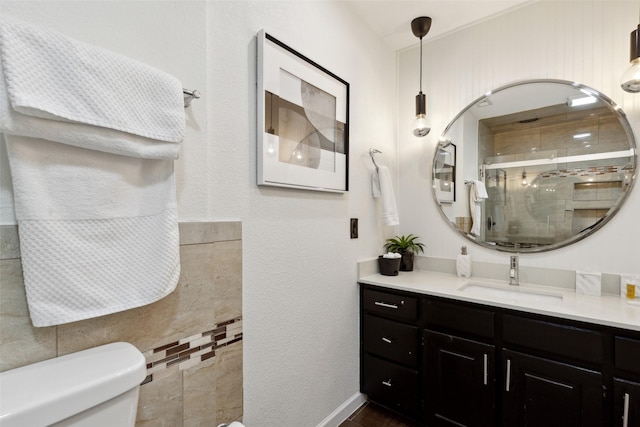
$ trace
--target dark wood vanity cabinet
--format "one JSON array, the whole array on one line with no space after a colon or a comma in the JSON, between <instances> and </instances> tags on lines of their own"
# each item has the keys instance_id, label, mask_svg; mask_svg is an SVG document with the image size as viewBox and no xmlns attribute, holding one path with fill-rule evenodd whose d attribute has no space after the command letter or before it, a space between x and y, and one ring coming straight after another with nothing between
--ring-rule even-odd
<instances>
[{"instance_id":1,"label":"dark wood vanity cabinet","mask_svg":"<svg viewBox=\"0 0 640 427\"><path fill-rule=\"evenodd\" d=\"M414 419L419 424L431 427L449 426L560 427L640 427L640 332L612 328L494 307L361 284L361 390L368 398Z\"/></svg>"},{"instance_id":2,"label":"dark wood vanity cabinet","mask_svg":"<svg viewBox=\"0 0 640 427\"><path fill-rule=\"evenodd\" d=\"M400 293L393 293L363 288L361 298L362 311L361 324L361 391L377 402L411 417L419 419L422 406L419 361L421 342L418 324L419 314L419 297Z\"/></svg>"},{"instance_id":3,"label":"dark wood vanity cabinet","mask_svg":"<svg viewBox=\"0 0 640 427\"><path fill-rule=\"evenodd\" d=\"M632 339L624 337L614 336L614 378L613 382L614 420L613 426L630 427L640 427L640 339Z\"/></svg>"}]
</instances>

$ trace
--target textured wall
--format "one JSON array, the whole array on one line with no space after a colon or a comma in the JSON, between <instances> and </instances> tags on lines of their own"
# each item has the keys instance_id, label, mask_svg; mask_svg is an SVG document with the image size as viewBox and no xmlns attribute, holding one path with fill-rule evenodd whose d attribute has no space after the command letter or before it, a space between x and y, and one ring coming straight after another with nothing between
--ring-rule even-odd
<instances>
[{"instance_id":1,"label":"textured wall","mask_svg":"<svg viewBox=\"0 0 640 427\"><path fill-rule=\"evenodd\" d=\"M15 226L1 226L0 233L3 244L0 254L0 372L9 369L112 342L123 341L133 344L146 356L148 376L141 387L137 426L162 426L181 427L218 424L242 418L242 253L241 226L239 222L220 222L216 223L181 223L181 277L176 290L162 300L146 306L96 318L45 328L33 328L29 318L24 287Z\"/></svg>"},{"instance_id":2,"label":"textured wall","mask_svg":"<svg viewBox=\"0 0 640 427\"><path fill-rule=\"evenodd\" d=\"M212 166L210 172L211 212L233 212L243 219L244 275L244 421L247 426L316 426L358 391L358 297L356 283L356 259L377 256L382 249L382 237L395 231L381 227L377 214L378 206L371 197L370 176L373 166L368 154L369 146L381 150L380 162L394 167L395 154L393 98L395 57L349 10L346 2L320 1L230 1L209 3L209 64L212 97L208 97ZM351 84L349 193L331 194L255 186L255 34L262 28L328 69ZM349 239L349 220L359 218L360 238Z\"/></svg>"},{"instance_id":3,"label":"textured wall","mask_svg":"<svg viewBox=\"0 0 640 427\"><path fill-rule=\"evenodd\" d=\"M638 1L539 1L451 34L432 40L424 39L424 83L432 131L427 138L419 140L403 130L410 127L414 97L417 92L419 52L415 47L399 53L399 100L398 165L400 184L401 231L421 235L428 244L427 256L453 258L467 242L444 223L431 194L431 165L434 148L445 127L461 109L488 91L512 82L536 78L552 78L580 82L607 95L625 111L636 135L640 140L640 95L623 92L618 85L620 77L629 64L629 34L637 25ZM640 230L637 226L637 213L640 209L640 187L637 183L622 209L605 227L586 239L568 247L547 253L521 255L521 265L612 273L640 273L637 246L640 239ZM472 245L469 249L474 260L508 264L508 256Z\"/></svg>"}]
</instances>

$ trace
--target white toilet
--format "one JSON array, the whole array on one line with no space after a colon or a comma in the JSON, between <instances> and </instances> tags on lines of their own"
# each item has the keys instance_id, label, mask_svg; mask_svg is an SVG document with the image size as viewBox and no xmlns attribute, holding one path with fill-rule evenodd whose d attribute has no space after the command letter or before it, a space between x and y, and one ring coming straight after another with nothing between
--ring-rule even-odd
<instances>
[{"instance_id":1,"label":"white toilet","mask_svg":"<svg viewBox=\"0 0 640 427\"><path fill-rule=\"evenodd\" d=\"M134 426L136 415L140 384L146 376L146 366L144 357L137 348L127 343L119 342L93 348L0 373L0 427L38 427L42 426L107 427L117 426L121 427Z\"/></svg>"}]
</instances>

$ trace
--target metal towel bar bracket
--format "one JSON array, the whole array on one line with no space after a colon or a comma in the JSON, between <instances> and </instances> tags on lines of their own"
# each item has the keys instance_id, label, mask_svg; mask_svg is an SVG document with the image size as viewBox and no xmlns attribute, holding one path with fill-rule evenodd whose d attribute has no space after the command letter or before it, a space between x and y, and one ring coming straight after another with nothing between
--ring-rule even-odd
<instances>
[{"instance_id":1,"label":"metal towel bar bracket","mask_svg":"<svg viewBox=\"0 0 640 427\"><path fill-rule=\"evenodd\" d=\"M193 99L198 99L202 96L200 94L197 90L193 90L183 89L184 101L184 107L186 108L190 106Z\"/></svg>"}]
</instances>

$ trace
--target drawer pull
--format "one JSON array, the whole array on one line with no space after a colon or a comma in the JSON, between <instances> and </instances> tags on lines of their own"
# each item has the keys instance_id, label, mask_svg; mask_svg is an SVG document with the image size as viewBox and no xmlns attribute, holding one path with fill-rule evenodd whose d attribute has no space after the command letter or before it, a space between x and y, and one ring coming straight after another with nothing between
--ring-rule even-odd
<instances>
[{"instance_id":1,"label":"drawer pull","mask_svg":"<svg viewBox=\"0 0 640 427\"><path fill-rule=\"evenodd\" d=\"M392 342L393 341L385 337L382 337L382 341L388 344L391 344Z\"/></svg>"},{"instance_id":2,"label":"drawer pull","mask_svg":"<svg viewBox=\"0 0 640 427\"><path fill-rule=\"evenodd\" d=\"M628 423L629 421L628 417L629 413L629 394L625 392L624 396L623 417L623 427L628 427Z\"/></svg>"},{"instance_id":3,"label":"drawer pull","mask_svg":"<svg viewBox=\"0 0 640 427\"><path fill-rule=\"evenodd\" d=\"M382 302L376 301L373 303L378 306L385 307L385 308L398 309L398 306L394 304L390 304Z\"/></svg>"},{"instance_id":4,"label":"drawer pull","mask_svg":"<svg viewBox=\"0 0 640 427\"><path fill-rule=\"evenodd\" d=\"M487 385L488 383L488 357L486 353L483 356L484 360L483 361L483 366L484 370L483 377L483 381L484 385Z\"/></svg>"},{"instance_id":5,"label":"drawer pull","mask_svg":"<svg viewBox=\"0 0 640 427\"><path fill-rule=\"evenodd\" d=\"M391 387L391 379L387 380L389 381L382 381L382 384L388 387Z\"/></svg>"},{"instance_id":6,"label":"drawer pull","mask_svg":"<svg viewBox=\"0 0 640 427\"><path fill-rule=\"evenodd\" d=\"M506 375L506 392L508 392L510 391L511 373L511 362L508 358L507 360Z\"/></svg>"}]
</instances>

